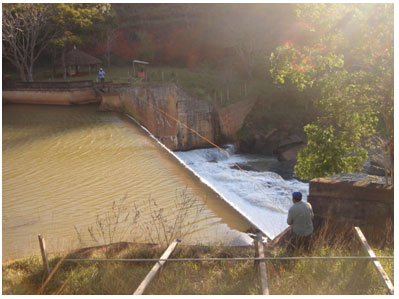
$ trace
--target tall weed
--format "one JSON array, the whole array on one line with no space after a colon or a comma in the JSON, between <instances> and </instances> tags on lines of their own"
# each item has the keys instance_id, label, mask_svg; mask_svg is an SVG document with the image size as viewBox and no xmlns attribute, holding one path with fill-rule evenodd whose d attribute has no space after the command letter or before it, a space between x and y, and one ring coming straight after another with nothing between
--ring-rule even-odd
<instances>
[{"instance_id":1,"label":"tall weed","mask_svg":"<svg viewBox=\"0 0 399 299\"><path fill-rule=\"evenodd\" d=\"M125 241L136 241L136 239L144 237L147 242L164 245L169 244L175 239L182 239L196 230L201 214L205 210L205 205L192 196L187 193L187 189L176 190L176 199L174 202L174 207L165 208L158 204L154 198L150 197L146 200L146 203L139 206L135 203L131 204L127 204L127 195L117 201L114 201L109 211L102 215L97 215L94 224L87 228L91 241L99 245L112 244L110 243ZM84 244L82 232L75 225L75 230L80 244ZM149 217L142 217L144 213L149 214Z\"/></svg>"}]
</instances>

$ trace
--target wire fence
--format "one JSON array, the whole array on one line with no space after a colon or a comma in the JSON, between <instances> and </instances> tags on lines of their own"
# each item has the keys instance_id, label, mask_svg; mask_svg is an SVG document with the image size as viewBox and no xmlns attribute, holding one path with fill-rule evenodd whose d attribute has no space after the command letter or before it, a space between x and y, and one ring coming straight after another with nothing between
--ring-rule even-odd
<instances>
[{"instance_id":1,"label":"wire fence","mask_svg":"<svg viewBox=\"0 0 399 299\"><path fill-rule=\"evenodd\" d=\"M159 262L163 261L174 262L190 262L195 261L199 262L206 261L212 262L217 261L256 261L279 260L371 260L390 259L394 259L394 257L390 256L371 257L363 256L339 256L335 257L282 257L248 258L179 258L157 259L95 259L64 259L65 262Z\"/></svg>"},{"instance_id":2,"label":"wire fence","mask_svg":"<svg viewBox=\"0 0 399 299\"><path fill-rule=\"evenodd\" d=\"M62 263L67 262L79 263L80 262L135 262L146 262L155 263L153 267L134 294L143 294L145 288L149 285L159 269L167 262L233 262L254 261L255 269L259 269L262 291L262 295L269 295L269 291L266 267L266 261L293 261L342 260L364 260L372 262L387 291L391 294L394 294L394 287L390 279L378 260L393 260L394 256L376 256L361 231L359 227L354 227L354 231L357 238L368 256L322 256L270 257L265 257L263 249L262 234L259 232L255 241L255 257L201 258L169 258L177 244L182 241L176 240L171 243L168 248L160 258L130 258L126 259L120 258L111 259L99 258L67 258L64 256L57 264L51 272L50 271L44 240L39 234L39 242L43 260L44 269L48 277L46 281L39 292L40 294L45 286L57 270Z\"/></svg>"}]
</instances>

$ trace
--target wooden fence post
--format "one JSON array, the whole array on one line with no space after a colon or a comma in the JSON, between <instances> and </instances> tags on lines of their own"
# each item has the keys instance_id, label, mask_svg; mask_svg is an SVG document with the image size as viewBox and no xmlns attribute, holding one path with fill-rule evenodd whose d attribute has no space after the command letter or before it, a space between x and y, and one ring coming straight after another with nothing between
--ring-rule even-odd
<instances>
[{"instance_id":1,"label":"wooden fence post","mask_svg":"<svg viewBox=\"0 0 399 299\"><path fill-rule=\"evenodd\" d=\"M255 254L255 258L258 258L259 256L259 251L258 240L256 239L254 239ZM259 264L259 260L254 260L254 266L256 272L258 269Z\"/></svg>"},{"instance_id":2,"label":"wooden fence post","mask_svg":"<svg viewBox=\"0 0 399 299\"><path fill-rule=\"evenodd\" d=\"M378 274L388 291L391 295L394 295L394 288L391 281L378 260L373 260L373 264ZM375 253L373 251L369 245L365 237L359 227L354 227L355 234L362 246L366 253L371 257L376 257Z\"/></svg>"},{"instance_id":3,"label":"wooden fence post","mask_svg":"<svg viewBox=\"0 0 399 299\"><path fill-rule=\"evenodd\" d=\"M263 260L259 262L260 268L261 281L262 291L262 295L269 295L269 290L267 280L266 264L265 260ZM264 258L264 248L262 240L262 233L258 231L257 236L258 248L259 252L259 256L260 258Z\"/></svg>"},{"instance_id":4,"label":"wooden fence post","mask_svg":"<svg viewBox=\"0 0 399 299\"><path fill-rule=\"evenodd\" d=\"M158 261L144 279L136 290L133 295L142 295L146 288L150 283L155 276L159 269L164 265L166 261ZM171 243L167 249L163 254L160 259L166 259L171 255L173 251L176 247L180 240L176 240Z\"/></svg>"},{"instance_id":5,"label":"wooden fence post","mask_svg":"<svg viewBox=\"0 0 399 299\"><path fill-rule=\"evenodd\" d=\"M39 234L38 236L41 253L43 261L44 271L45 271L47 276L49 275L50 271L50 270L47 253L46 250L45 243L43 237Z\"/></svg>"}]
</instances>

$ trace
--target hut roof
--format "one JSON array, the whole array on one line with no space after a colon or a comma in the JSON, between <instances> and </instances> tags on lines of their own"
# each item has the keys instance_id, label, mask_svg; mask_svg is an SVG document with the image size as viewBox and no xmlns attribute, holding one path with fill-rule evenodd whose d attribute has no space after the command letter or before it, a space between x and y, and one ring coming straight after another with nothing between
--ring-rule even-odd
<instances>
[{"instance_id":1,"label":"hut roof","mask_svg":"<svg viewBox=\"0 0 399 299\"><path fill-rule=\"evenodd\" d=\"M65 60L66 66L87 65L100 64L103 62L97 58L90 55L82 51L75 48L69 52L65 54Z\"/></svg>"}]
</instances>

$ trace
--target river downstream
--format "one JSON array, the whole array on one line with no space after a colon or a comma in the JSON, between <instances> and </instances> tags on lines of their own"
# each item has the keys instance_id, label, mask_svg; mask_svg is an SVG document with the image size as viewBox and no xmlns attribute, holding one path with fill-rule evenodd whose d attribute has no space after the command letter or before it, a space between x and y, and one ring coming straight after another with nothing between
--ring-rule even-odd
<instances>
[{"instance_id":1,"label":"river downstream","mask_svg":"<svg viewBox=\"0 0 399 299\"><path fill-rule=\"evenodd\" d=\"M147 242L156 241L163 238L162 224L166 224L166 231L178 230L183 235L183 243L205 243L222 242L226 244L241 245L250 243L249 237L242 233L250 224L209 188L200 183L198 179L147 135L141 128L125 117L112 113L99 111L97 106L75 106L67 107L23 105L4 105L3 110L3 141L2 236L3 260L39 253L37 234L43 234L49 252L67 250L83 246L97 245L108 242L127 241ZM177 226L175 221L177 216L180 220ZM159 225L149 224L155 220Z\"/></svg>"}]
</instances>

